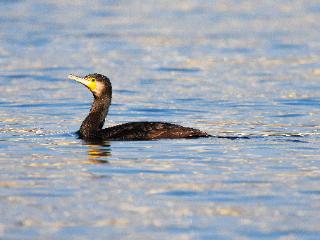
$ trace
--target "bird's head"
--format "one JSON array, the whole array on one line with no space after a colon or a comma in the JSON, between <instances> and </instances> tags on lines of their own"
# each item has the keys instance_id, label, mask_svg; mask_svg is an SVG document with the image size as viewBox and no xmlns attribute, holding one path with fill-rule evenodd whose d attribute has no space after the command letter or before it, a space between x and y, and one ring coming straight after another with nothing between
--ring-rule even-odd
<instances>
[{"instance_id":1,"label":"bird's head","mask_svg":"<svg viewBox=\"0 0 320 240\"><path fill-rule=\"evenodd\" d=\"M105 96L110 97L111 99L112 91L112 86L110 80L105 76L101 74L93 73L95 74L90 74L84 77L80 77L72 74L68 75L68 78L76 81L82 84L88 88L93 94L95 98L99 98Z\"/></svg>"}]
</instances>

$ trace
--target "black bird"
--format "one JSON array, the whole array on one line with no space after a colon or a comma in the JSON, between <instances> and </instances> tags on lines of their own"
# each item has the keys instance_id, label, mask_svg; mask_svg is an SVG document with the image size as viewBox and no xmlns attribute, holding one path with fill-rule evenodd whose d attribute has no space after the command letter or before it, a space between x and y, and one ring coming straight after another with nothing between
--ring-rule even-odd
<instances>
[{"instance_id":1,"label":"black bird","mask_svg":"<svg viewBox=\"0 0 320 240\"><path fill-rule=\"evenodd\" d=\"M162 139L166 138L170 139L179 138L188 138L209 137L210 135L197 129L190 128L164 122L132 122L119 125L103 129L102 128L104 124L106 116L107 116L109 107L111 105L112 91L112 86L110 81L106 76L95 73L94 74L90 74L84 77L80 77L70 74L68 78L79 82L88 88L92 92L94 99L91 109L88 115L82 123L79 132L79 138L90 140L147 140Z\"/></svg>"}]
</instances>

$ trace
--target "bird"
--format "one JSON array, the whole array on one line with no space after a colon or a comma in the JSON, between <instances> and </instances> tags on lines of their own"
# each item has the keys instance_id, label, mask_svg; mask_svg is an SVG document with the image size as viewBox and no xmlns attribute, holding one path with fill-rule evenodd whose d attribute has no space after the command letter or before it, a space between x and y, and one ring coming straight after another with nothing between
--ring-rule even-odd
<instances>
[{"instance_id":1,"label":"bird","mask_svg":"<svg viewBox=\"0 0 320 240\"><path fill-rule=\"evenodd\" d=\"M94 99L89 113L82 123L78 132L79 138L86 140L104 140L126 141L147 140L168 139L191 138L208 137L212 136L204 132L193 128L180 126L180 125L164 122L149 122L145 121L141 122L130 122L102 129L111 104L112 96L112 87L110 79L102 74L94 73L82 77L71 74L67 75L69 79L74 80L82 84L90 90Z\"/></svg>"}]
</instances>

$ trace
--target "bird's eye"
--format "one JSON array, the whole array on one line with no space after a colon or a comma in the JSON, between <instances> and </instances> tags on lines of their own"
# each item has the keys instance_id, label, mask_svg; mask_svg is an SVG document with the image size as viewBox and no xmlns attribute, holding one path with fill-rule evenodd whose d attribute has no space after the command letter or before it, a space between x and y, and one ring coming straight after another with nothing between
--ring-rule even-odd
<instances>
[{"instance_id":1,"label":"bird's eye","mask_svg":"<svg viewBox=\"0 0 320 240\"><path fill-rule=\"evenodd\" d=\"M85 79L88 81L95 82L97 80L95 78L91 77L86 77Z\"/></svg>"}]
</instances>

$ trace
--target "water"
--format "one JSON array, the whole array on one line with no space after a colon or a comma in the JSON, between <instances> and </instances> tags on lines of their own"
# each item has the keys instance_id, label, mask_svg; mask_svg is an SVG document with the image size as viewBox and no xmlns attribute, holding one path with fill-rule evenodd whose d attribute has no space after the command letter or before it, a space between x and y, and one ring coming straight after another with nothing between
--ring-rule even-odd
<instances>
[{"instance_id":1,"label":"water","mask_svg":"<svg viewBox=\"0 0 320 240\"><path fill-rule=\"evenodd\" d=\"M179 1L59 1L0 1L0 183L0 239L258 239L320 239L320 194L319 131L320 109L319 81L320 71L319 15L320 9L317 1L222 1L213 2L197 0ZM69 73L82 75L95 72L107 74L113 82L113 102L106 125L110 126L130 121L167 121L201 129L218 137L206 139L173 140L91 143L77 139L74 134L89 110L92 97L85 88L66 78Z\"/></svg>"}]
</instances>

